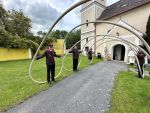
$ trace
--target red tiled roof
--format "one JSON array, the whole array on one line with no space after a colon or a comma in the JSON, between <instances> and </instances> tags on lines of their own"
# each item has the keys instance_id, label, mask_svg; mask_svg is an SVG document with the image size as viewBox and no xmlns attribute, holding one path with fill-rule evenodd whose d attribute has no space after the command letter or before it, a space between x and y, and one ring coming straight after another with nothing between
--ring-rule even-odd
<instances>
[{"instance_id":1,"label":"red tiled roof","mask_svg":"<svg viewBox=\"0 0 150 113\"><path fill-rule=\"evenodd\" d=\"M107 7L106 8L101 15L97 20L105 20L118 15L128 11L136 8L146 4L150 3L150 0L121 0Z\"/></svg>"}]
</instances>

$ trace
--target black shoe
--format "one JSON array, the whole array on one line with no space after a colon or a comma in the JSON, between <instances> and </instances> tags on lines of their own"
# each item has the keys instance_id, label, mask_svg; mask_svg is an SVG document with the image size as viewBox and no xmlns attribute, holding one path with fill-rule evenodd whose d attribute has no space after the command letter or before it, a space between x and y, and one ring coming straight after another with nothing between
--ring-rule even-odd
<instances>
[{"instance_id":1,"label":"black shoe","mask_svg":"<svg viewBox=\"0 0 150 113\"><path fill-rule=\"evenodd\" d=\"M50 82L52 81L47 81L48 84L52 83Z\"/></svg>"},{"instance_id":2,"label":"black shoe","mask_svg":"<svg viewBox=\"0 0 150 113\"><path fill-rule=\"evenodd\" d=\"M56 80L51 80L54 82L56 82Z\"/></svg>"},{"instance_id":3,"label":"black shoe","mask_svg":"<svg viewBox=\"0 0 150 113\"><path fill-rule=\"evenodd\" d=\"M74 72L78 72L80 70L73 70Z\"/></svg>"}]
</instances>

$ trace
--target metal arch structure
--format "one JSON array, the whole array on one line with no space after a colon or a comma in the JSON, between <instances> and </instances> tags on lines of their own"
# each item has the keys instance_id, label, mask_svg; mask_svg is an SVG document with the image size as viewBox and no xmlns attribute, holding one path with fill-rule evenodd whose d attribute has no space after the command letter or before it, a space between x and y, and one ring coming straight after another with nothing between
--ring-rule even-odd
<instances>
[{"instance_id":1,"label":"metal arch structure","mask_svg":"<svg viewBox=\"0 0 150 113\"><path fill-rule=\"evenodd\" d=\"M34 56L33 57L33 58L29 67L29 78L34 82L41 84L46 83L46 81L40 81L36 80L31 76L31 72L32 66L37 55L41 47L45 41L45 40L51 33L56 24L67 14L74 9L79 6L89 1L92 1L90 0L81 0L75 4L65 11L54 23L51 27L48 32L43 39L38 48Z\"/></svg>"},{"instance_id":2,"label":"metal arch structure","mask_svg":"<svg viewBox=\"0 0 150 113\"><path fill-rule=\"evenodd\" d=\"M117 26L126 30L133 34L142 41L145 46L147 49L150 55L150 47L146 41L139 35L135 32L124 26L120 24L114 23L109 21L105 21L97 20L98 21L94 21L83 23L75 27L66 35L63 47L63 51L64 49L64 48L66 41L67 37L69 36L72 31L81 26L87 24L93 23L94 24L99 23L103 23ZM143 32L143 34L144 34L144 33Z\"/></svg>"},{"instance_id":3,"label":"metal arch structure","mask_svg":"<svg viewBox=\"0 0 150 113\"><path fill-rule=\"evenodd\" d=\"M87 37L79 41L70 48L71 49L79 43L87 38L91 37L95 37L94 36L91 36ZM66 68L65 68L64 63L65 57L69 54L67 53L64 57L63 62L62 64L64 65L62 65L63 69L67 69L65 70L72 71L70 70ZM85 47L88 43L89 42L95 38L92 38L84 45ZM98 39L96 43L99 41L104 40L105 39L101 39L99 40ZM122 41L118 39L113 39L115 40L123 42L124 41ZM97 35L100 36L106 36L104 35ZM84 47L82 49L82 53L84 48ZM141 70L139 66L138 64L139 69ZM114 38L116 37L114 36L113 36ZM113 38L108 38L111 39ZM102 42L105 43L107 42ZM92 47L94 44L91 46ZM138 58L137 61L138 63ZM127 45L129 45L128 43ZM140 70L140 72L141 72L141 71Z\"/></svg>"},{"instance_id":4,"label":"metal arch structure","mask_svg":"<svg viewBox=\"0 0 150 113\"><path fill-rule=\"evenodd\" d=\"M69 36L72 31L81 26L87 24L92 23L96 24L94 23L102 23L114 25L122 28L125 29L133 34L142 41L145 46L149 52L150 54L150 48L146 41L139 35L133 31L122 25L115 23L107 21L96 20L98 21L94 21L83 23L75 27L66 35L65 40L63 46L62 50L63 49L64 51L64 47L66 42L67 37ZM143 34L144 34L144 33L143 32ZM149 54L148 55L149 57Z\"/></svg>"},{"instance_id":5,"label":"metal arch structure","mask_svg":"<svg viewBox=\"0 0 150 113\"><path fill-rule=\"evenodd\" d=\"M127 42L126 43L123 41L118 39L113 39L117 41L119 41L124 43L127 44L128 46L130 46L133 52L133 48ZM135 57L138 65L138 68L139 68L140 72L142 74L141 68L140 67L138 59L135 54ZM110 41L111 40L103 42L102 44L99 45L101 45ZM97 40L96 44L99 41L103 40L103 39ZM85 44L86 45L87 43L91 41L90 40ZM112 39L112 38L107 38L107 39ZM83 46L82 51L83 51L83 48L85 48ZM138 51L134 49L134 51ZM69 69L65 69L71 71ZM63 66L63 68L66 68ZM92 47L94 44L91 46ZM102 35L103 37L104 35ZM115 38L115 36L113 36ZM136 52L134 52L136 54ZM91 38L94 39L94 38ZM75 46L76 44L74 45ZM96 49L98 49L96 48ZM94 36L93 37L94 37ZM86 39L86 38L85 38ZM133 45L132 45L133 46Z\"/></svg>"},{"instance_id":6,"label":"metal arch structure","mask_svg":"<svg viewBox=\"0 0 150 113\"><path fill-rule=\"evenodd\" d=\"M96 45L96 49L100 46L106 43L113 41L117 41L127 44L131 49L134 53L137 63L137 65L140 71L141 76L142 74L141 68L139 62L139 61L136 55L138 53L135 53L139 51L137 50L133 47L132 48L133 44L132 46L129 44L117 39L112 39L114 40L110 40L103 42L97 46ZM109 39L111 39L110 37ZM107 37L107 39L108 39L108 38ZM92 44L92 46L93 46L93 45ZM93 60L93 59L92 58L92 60ZM143 77L144 79L144 76Z\"/></svg>"},{"instance_id":7,"label":"metal arch structure","mask_svg":"<svg viewBox=\"0 0 150 113\"><path fill-rule=\"evenodd\" d=\"M95 35L98 36L105 36L114 37L121 40L122 42L122 40L128 44L128 43L136 47L142 51L150 58L150 56L145 50L138 46L128 41L116 36L106 35ZM87 38L87 37L79 41L70 48L71 49L79 43ZM63 63L62 64L63 69L64 67L64 60L67 54L66 54L63 59L62 61ZM89 41L93 39L95 38L91 38ZM101 39L99 40L103 40L105 39ZM89 36L92 37L94 36ZM113 38L108 38L111 39ZM93 45L94 45L94 44L93 43Z\"/></svg>"},{"instance_id":8,"label":"metal arch structure","mask_svg":"<svg viewBox=\"0 0 150 113\"><path fill-rule=\"evenodd\" d=\"M132 46L130 44L124 43L127 44L129 46L134 53L136 61L137 61L137 65L139 69L140 73L142 76L142 78L144 78L144 74L142 74L142 71L140 66L139 61L136 55L137 53L135 52L139 52L133 47L132 48L133 44ZM112 39L114 40L110 40L103 42L97 46L96 45L96 49L100 46L104 44L105 43L113 41L118 41L122 42L123 41L116 39Z\"/></svg>"},{"instance_id":9,"label":"metal arch structure","mask_svg":"<svg viewBox=\"0 0 150 113\"><path fill-rule=\"evenodd\" d=\"M112 39L112 38L110 38L110 37L117 38L117 39L115 39L116 41L120 41L120 42L124 43L131 47L131 49L132 49L131 45L135 47L134 49L135 51L138 51L138 50L136 50L137 47L139 49L142 50L150 58L150 55L142 48L128 41L123 39L123 42L122 39L119 37L118 36L111 36L111 35L107 35L110 36L109 38L105 38L105 39ZM137 62L137 65L139 69L142 76L142 71L141 71L141 67L140 67L139 61L136 55L136 53L134 53L135 54L135 57ZM98 42L102 40L104 40L104 39L97 40L96 44ZM109 42L110 40L106 41L101 44ZM94 46L94 44L91 47L93 47ZM97 36L100 36L100 35L97 35ZM143 78L144 78L144 75L143 75ZM118 40L118 38L120 39ZM134 52L134 51L132 50ZM130 44L129 44L130 43ZM131 45L130 44L131 44ZM97 48L96 48L97 49ZM93 60L93 59L92 60Z\"/></svg>"},{"instance_id":10,"label":"metal arch structure","mask_svg":"<svg viewBox=\"0 0 150 113\"><path fill-rule=\"evenodd\" d=\"M39 51L45 40L51 33L56 24L67 14L74 9L79 6L91 0L80 0L79 2L75 4L67 10L57 19L49 30L48 32L43 39L36 52L34 56L33 57L33 58L29 67L29 76L31 80L37 83L41 84L47 82L45 81L38 81L34 79L31 75L31 72L32 66L37 55ZM94 21L92 22L88 22L83 24L92 23L104 23L113 25L123 28L127 30L139 38L143 43L147 49L150 54L150 47L149 46L143 38L136 33L122 25L114 23L107 21ZM63 49L64 51L64 48Z\"/></svg>"}]
</instances>

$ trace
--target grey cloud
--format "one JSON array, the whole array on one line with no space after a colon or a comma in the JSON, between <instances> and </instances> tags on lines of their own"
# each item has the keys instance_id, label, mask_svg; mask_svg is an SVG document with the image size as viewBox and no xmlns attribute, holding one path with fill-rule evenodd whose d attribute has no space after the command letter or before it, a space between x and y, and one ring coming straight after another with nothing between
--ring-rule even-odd
<instances>
[{"instance_id":1,"label":"grey cloud","mask_svg":"<svg viewBox=\"0 0 150 113\"><path fill-rule=\"evenodd\" d=\"M33 1L27 0L9 0L11 1L6 1L4 5L7 10L13 9L18 10L22 9L26 16L27 16L31 19L32 23L32 27L33 27L32 29L33 31L40 30L40 27L42 31L44 28L44 30L48 28L47 26L49 26L57 19L60 14L61 13L54 8L50 6L50 4L45 1L45 2L40 1L42 0L31 0Z\"/></svg>"},{"instance_id":2,"label":"grey cloud","mask_svg":"<svg viewBox=\"0 0 150 113\"><path fill-rule=\"evenodd\" d=\"M51 1L45 0L11 0L7 0L9 1L5 2L5 5L8 10L11 9L19 10L22 9L25 15L29 17L32 21L32 30L34 33L40 30L48 30L48 29L52 24L61 14L62 13L58 11L64 11L64 9L68 9L66 8L71 6L75 0L49 0ZM79 25L80 21L80 14L79 9L77 10L75 10L68 14L60 21L56 27L56 28L60 29L64 29L69 30L67 29L71 28L78 23ZM55 9L56 8L58 9Z\"/></svg>"},{"instance_id":3,"label":"grey cloud","mask_svg":"<svg viewBox=\"0 0 150 113\"><path fill-rule=\"evenodd\" d=\"M45 3L41 3L35 2L35 3L30 5L29 7L28 5L28 10L26 12L28 13L29 17L31 17L34 23L40 24L44 24L45 25L50 23L48 22L52 22L56 19L58 19L56 18L60 15L60 11L59 13L56 9L53 8L49 5Z\"/></svg>"}]
</instances>

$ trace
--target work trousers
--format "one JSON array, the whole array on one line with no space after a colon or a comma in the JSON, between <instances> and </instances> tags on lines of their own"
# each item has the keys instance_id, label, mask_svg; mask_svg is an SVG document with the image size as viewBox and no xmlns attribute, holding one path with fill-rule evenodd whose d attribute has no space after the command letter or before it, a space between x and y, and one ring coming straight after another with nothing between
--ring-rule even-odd
<instances>
[{"instance_id":1,"label":"work trousers","mask_svg":"<svg viewBox=\"0 0 150 113\"><path fill-rule=\"evenodd\" d=\"M140 74L140 70L138 67L138 74L139 78L142 78L143 72L143 64L140 64L140 68L141 68L142 75Z\"/></svg>"},{"instance_id":2,"label":"work trousers","mask_svg":"<svg viewBox=\"0 0 150 113\"><path fill-rule=\"evenodd\" d=\"M73 59L73 71L76 71L78 66L78 59Z\"/></svg>"},{"instance_id":3,"label":"work trousers","mask_svg":"<svg viewBox=\"0 0 150 113\"><path fill-rule=\"evenodd\" d=\"M47 82L50 82L50 74L51 76L51 80L54 81L55 81L55 77L54 79L55 75L55 64L51 65L47 65Z\"/></svg>"}]
</instances>

